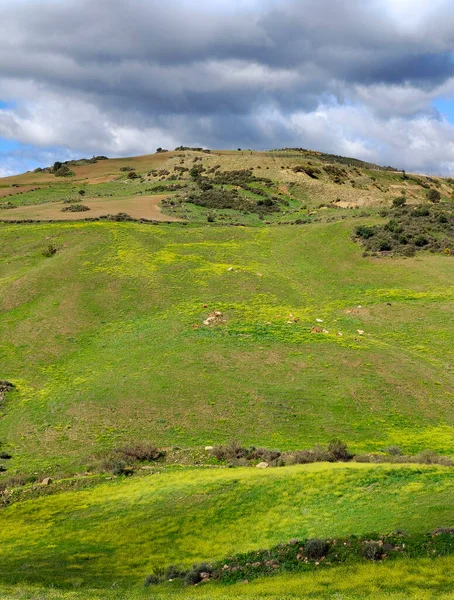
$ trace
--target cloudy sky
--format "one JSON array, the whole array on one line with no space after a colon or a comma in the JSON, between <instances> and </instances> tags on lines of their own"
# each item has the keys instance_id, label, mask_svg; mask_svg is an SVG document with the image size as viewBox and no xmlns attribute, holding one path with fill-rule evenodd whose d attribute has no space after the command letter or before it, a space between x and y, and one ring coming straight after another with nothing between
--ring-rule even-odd
<instances>
[{"instance_id":1,"label":"cloudy sky","mask_svg":"<svg viewBox=\"0 0 454 600\"><path fill-rule=\"evenodd\" d=\"M414 171L454 175L454 5L453 0L166 0L0 0L1 27L0 44L0 176L50 164L55 160L98 154L125 156L154 152L157 146L172 148L181 144L220 148L252 148L303 147L361 158Z\"/></svg>"}]
</instances>

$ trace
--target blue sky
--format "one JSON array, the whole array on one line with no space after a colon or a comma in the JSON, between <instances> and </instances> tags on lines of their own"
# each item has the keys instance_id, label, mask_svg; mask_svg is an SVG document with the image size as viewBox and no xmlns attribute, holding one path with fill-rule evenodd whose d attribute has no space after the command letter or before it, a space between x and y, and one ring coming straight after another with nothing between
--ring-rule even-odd
<instances>
[{"instance_id":1,"label":"blue sky","mask_svg":"<svg viewBox=\"0 0 454 600\"><path fill-rule=\"evenodd\" d=\"M171 3L149 0L40 0L38 11L36 0L0 0L2 27L0 49L0 175L27 170L63 159L101 154L114 157L150 153L160 146L170 148L183 144L219 148L250 147L260 149L295 146L348 155L412 171L454 175L454 5L452 0L259 0L175 0Z\"/></svg>"},{"instance_id":2,"label":"blue sky","mask_svg":"<svg viewBox=\"0 0 454 600\"><path fill-rule=\"evenodd\" d=\"M454 99L436 98L434 101L434 105L437 109L450 123L454 124Z\"/></svg>"}]
</instances>

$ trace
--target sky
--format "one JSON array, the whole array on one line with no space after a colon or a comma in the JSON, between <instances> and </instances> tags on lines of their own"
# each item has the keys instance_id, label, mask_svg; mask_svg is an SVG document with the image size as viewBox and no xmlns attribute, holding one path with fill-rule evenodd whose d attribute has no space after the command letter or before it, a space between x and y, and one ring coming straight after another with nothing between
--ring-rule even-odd
<instances>
[{"instance_id":1,"label":"sky","mask_svg":"<svg viewBox=\"0 0 454 600\"><path fill-rule=\"evenodd\" d=\"M111 157L152 153L159 146L172 149L179 145L225 148L270 149L284 147L301 147L354 157L415 172L454 176L454 2L448 0L167 0L0 0L2 31L0 38L0 176L21 172L61 160L102 154Z\"/></svg>"}]
</instances>

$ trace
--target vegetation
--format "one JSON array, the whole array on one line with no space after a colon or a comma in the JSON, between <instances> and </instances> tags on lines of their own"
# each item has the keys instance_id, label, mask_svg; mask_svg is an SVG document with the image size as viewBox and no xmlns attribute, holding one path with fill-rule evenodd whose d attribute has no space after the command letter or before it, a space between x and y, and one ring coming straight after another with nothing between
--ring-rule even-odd
<instances>
[{"instance_id":1,"label":"vegetation","mask_svg":"<svg viewBox=\"0 0 454 600\"><path fill-rule=\"evenodd\" d=\"M345 598L440 599L451 594L454 463L452 286L453 182L448 179L412 175L394 169L302 149L271 151L214 151L181 147L174 151L124 159L80 159L0 181L0 238L0 467L0 597L5 598L251 598ZM374 260L382 255L395 254L394 260ZM78 214L83 202L92 212ZM55 178L60 169L74 175Z\"/></svg>"},{"instance_id":2,"label":"vegetation","mask_svg":"<svg viewBox=\"0 0 454 600\"><path fill-rule=\"evenodd\" d=\"M434 252L442 252L447 255L451 255L451 250L454 246L454 212L451 206L428 207L424 206L413 207L405 206L400 202L394 204L395 208L392 213L392 218L384 225L379 225L371 227L363 225L357 226L355 230L356 237L361 240L367 251L376 252L391 252L408 256L413 256L416 251L423 250Z\"/></svg>"},{"instance_id":3,"label":"vegetation","mask_svg":"<svg viewBox=\"0 0 454 600\"><path fill-rule=\"evenodd\" d=\"M51 490L58 483L40 487L46 494L10 505L1 510L0 540L2 551L0 578L3 584L45 584L64 589L85 588L111 588L114 582L118 589L142 585L147 575L159 573L176 564L180 571L190 571L193 564L228 565L223 578L232 581L270 573L267 564L254 567L245 564L274 560L280 545L292 539L292 544L284 546L283 563L302 571L315 570L319 545L313 542L307 547L307 539L326 540L330 558L337 554L340 562L362 563L369 561L361 556L365 541L394 540L409 544L403 558L441 557L452 547L452 534L444 533L431 538L424 535L429 531L450 526L453 512L454 471L438 466L385 466L338 463L320 464L275 469L211 469L177 468L135 478L122 477L83 489ZM370 532L393 532L398 527L407 533L405 539ZM247 577L229 567L241 566L247 570ZM296 558L302 545L302 561ZM350 540L353 545L346 547L342 543Z\"/></svg>"}]
</instances>

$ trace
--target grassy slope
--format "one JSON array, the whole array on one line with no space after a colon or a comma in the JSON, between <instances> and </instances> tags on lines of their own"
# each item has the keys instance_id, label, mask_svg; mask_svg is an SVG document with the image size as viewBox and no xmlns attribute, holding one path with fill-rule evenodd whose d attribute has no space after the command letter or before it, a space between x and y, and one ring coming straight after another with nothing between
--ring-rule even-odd
<instances>
[{"instance_id":1,"label":"grassy slope","mask_svg":"<svg viewBox=\"0 0 454 600\"><path fill-rule=\"evenodd\" d=\"M3 244L0 250L0 353L3 377L17 383L18 391L10 395L0 422L0 439L9 443L23 470L73 462L83 466L93 450L133 438L145 438L162 445L194 446L220 442L235 436L245 442L288 448L301 447L339 435L357 448L372 449L396 442L411 451L428 447L451 453L453 434L453 374L450 356L454 334L451 326L454 264L449 258L433 255L404 260L364 260L358 247L349 240L352 222L331 224L263 229L155 227L114 223L0 226ZM222 309L229 321L221 327L193 329L193 324L200 324L210 309ZM62 249L49 260L40 254L50 238ZM316 318L322 318L330 335L308 333ZM302 321L287 325L290 313ZM344 312L361 305L356 314ZM358 342L357 329L366 333Z\"/></svg>"},{"instance_id":2,"label":"grassy slope","mask_svg":"<svg viewBox=\"0 0 454 600\"><path fill-rule=\"evenodd\" d=\"M77 492L64 492L11 505L2 511L0 517L0 580L5 584L21 583L54 585L65 588L74 586L101 587L140 585L144 577L154 568L175 563L189 565L195 561L220 559L229 554L270 546L293 537L341 536L347 534L363 535L375 531L390 531L400 527L411 533L426 531L451 522L454 506L454 473L447 468L435 467L318 464L275 469L266 471L244 468L239 469L179 470L131 480L122 479Z\"/></svg>"},{"instance_id":3,"label":"grassy slope","mask_svg":"<svg viewBox=\"0 0 454 600\"><path fill-rule=\"evenodd\" d=\"M0 226L0 376L18 385L0 414L0 438L15 454L7 473L84 468L97 451L131 439L148 439L161 445L190 447L225 441L234 436L244 442L290 449L341 436L356 450L374 450L395 442L410 452L429 447L451 455L454 439L452 342L453 262L444 256L422 256L407 260L364 260L349 236L357 220L316 224L301 227L243 228L160 226L112 223ZM134 586L131 592L122 587L121 598L151 597L135 587L155 564L219 558L231 552L267 546L294 536L362 533L399 527L415 532L452 524L452 472L440 468L394 467L363 465L314 465L261 472L254 469L179 471L128 481L116 481L83 491L62 493L13 505L0 514L0 596L5 599L118 598L118 590L109 591L113 581ZM171 592L181 598L275 597L428 599L449 597L453 558L430 561L415 559L389 565L361 565L356 569L328 569L316 575L282 576L227 588L219 586ZM363 169L352 184L338 185L291 172L290 166L307 161L292 153L274 154L224 152L202 158L206 167L221 162L223 170L254 167L254 173L277 180L290 203L290 215L274 215L272 220L294 219L338 198L346 205L362 207L386 205L405 187L409 203L422 201L427 191L399 174ZM90 197L144 194L156 178L128 184L110 181L126 163L141 173L180 164L181 158L172 153L108 161L76 168L76 178L57 182L52 175L29 174L0 181L0 186L21 183L48 187L3 199L22 206L74 197L82 186ZM200 325L210 309L223 310L227 324L209 330ZM185 205L183 217L206 223L206 211ZM226 212L225 219L263 226L257 218ZM60 246L57 255L47 260L40 253L50 241ZM325 219L355 213L331 208L317 211ZM322 318L329 335L310 335L316 318ZM167 599L170 590L162 589L152 596ZM194 154L185 152L185 166L191 166ZM451 189L442 182L441 191L448 198ZM38 586L62 585L61 592ZM290 313L301 320L288 325ZM359 340L357 328L366 332Z\"/></svg>"}]
</instances>

